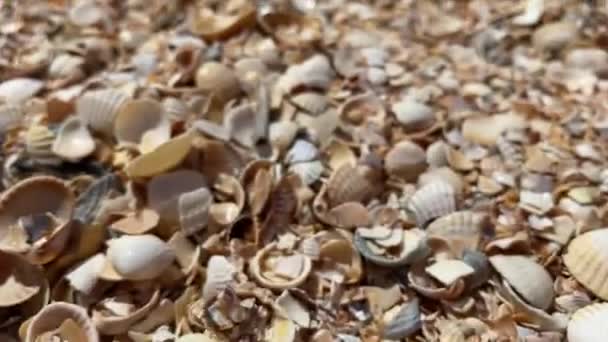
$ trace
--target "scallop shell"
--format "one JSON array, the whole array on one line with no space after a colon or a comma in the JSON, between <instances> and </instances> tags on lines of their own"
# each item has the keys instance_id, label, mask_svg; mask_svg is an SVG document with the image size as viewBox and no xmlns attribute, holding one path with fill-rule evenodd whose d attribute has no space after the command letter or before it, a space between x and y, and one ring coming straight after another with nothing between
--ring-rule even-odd
<instances>
[{"instance_id":1,"label":"scallop shell","mask_svg":"<svg viewBox=\"0 0 608 342\"><path fill-rule=\"evenodd\" d=\"M75 162L91 154L95 149L95 142L93 138L86 127L78 117L70 117L62 123L57 134L57 136L52 145L52 152L56 155L68 161Z\"/></svg>"},{"instance_id":2,"label":"scallop shell","mask_svg":"<svg viewBox=\"0 0 608 342\"><path fill-rule=\"evenodd\" d=\"M575 312L568 323L567 334L569 342L604 342L608 333L608 303L596 303L583 307Z\"/></svg>"},{"instance_id":3,"label":"scallop shell","mask_svg":"<svg viewBox=\"0 0 608 342\"><path fill-rule=\"evenodd\" d=\"M75 338L83 342L100 342L99 336L95 326L89 317L85 308L80 306L64 302L55 302L46 306L32 318L27 331L25 341L30 342L38 341L39 337L45 333L59 329L61 334L63 330L71 329L71 337L65 336L66 340L71 340ZM71 322L75 326L65 327L67 322Z\"/></svg>"},{"instance_id":4,"label":"scallop shell","mask_svg":"<svg viewBox=\"0 0 608 342\"><path fill-rule=\"evenodd\" d=\"M414 143L409 141L402 141L392 147L386 155L384 159L384 163L386 171L388 174L402 179L407 182L415 181L418 177L426 168L426 157L425 152L421 147Z\"/></svg>"},{"instance_id":5,"label":"scallop shell","mask_svg":"<svg viewBox=\"0 0 608 342\"><path fill-rule=\"evenodd\" d=\"M196 86L201 90L213 93L222 104L233 98L237 97L241 91L238 79L233 70L223 64L216 62L206 62L199 67L196 73L195 80Z\"/></svg>"},{"instance_id":6,"label":"scallop shell","mask_svg":"<svg viewBox=\"0 0 608 342\"><path fill-rule=\"evenodd\" d=\"M171 131L170 123L164 114L163 109L160 103L154 100L146 99L130 100L123 104L114 119L114 134L119 143L130 143L139 145L139 149L144 154L156 148L170 139Z\"/></svg>"},{"instance_id":7,"label":"scallop shell","mask_svg":"<svg viewBox=\"0 0 608 342\"><path fill-rule=\"evenodd\" d=\"M0 100L5 100L0 102L4 102L10 104L20 104L31 98L39 92L44 86L44 82L36 79L28 78L14 78L0 83Z\"/></svg>"},{"instance_id":8,"label":"scallop shell","mask_svg":"<svg viewBox=\"0 0 608 342\"><path fill-rule=\"evenodd\" d=\"M89 126L94 131L105 134L108 136L112 136L114 118L128 97L124 92L113 89L103 89L99 90L88 91L76 100L75 105L76 112L83 122Z\"/></svg>"},{"instance_id":9,"label":"scallop shell","mask_svg":"<svg viewBox=\"0 0 608 342\"><path fill-rule=\"evenodd\" d=\"M472 250L477 250L479 246L484 229L488 223L488 217L483 214L470 211L457 211L441 217L429 224L426 230L429 236L429 241L431 244L434 239L440 240L447 244L456 256L461 256L465 249Z\"/></svg>"},{"instance_id":10,"label":"scallop shell","mask_svg":"<svg viewBox=\"0 0 608 342\"><path fill-rule=\"evenodd\" d=\"M127 235L107 241L108 247L107 256L108 260L119 274L125 278L131 280L146 280L158 277L168 266L172 264L175 257L171 249L167 246L165 242L153 235L145 234L147 235ZM149 266L154 265L154 267Z\"/></svg>"},{"instance_id":11,"label":"scallop shell","mask_svg":"<svg viewBox=\"0 0 608 342\"><path fill-rule=\"evenodd\" d=\"M61 162L55 155L52 150L52 149L56 136L47 126L34 123L27 130L25 138L25 151L32 159L41 164L50 165L58 164Z\"/></svg>"},{"instance_id":12,"label":"scallop shell","mask_svg":"<svg viewBox=\"0 0 608 342\"><path fill-rule=\"evenodd\" d=\"M572 240L568 246L567 253L564 254L563 260L568 270L574 277L579 282L597 296L608 301L608 281L608 264L606 251L608 250L608 229L596 229L581 235Z\"/></svg>"},{"instance_id":13,"label":"scallop shell","mask_svg":"<svg viewBox=\"0 0 608 342\"><path fill-rule=\"evenodd\" d=\"M417 102L412 99L405 99L392 105L391 109L395 116L406 132L413 132L422 130L431 126L436 122L436 119L432 108L422 103Z\"/></svg>"},{"instance_id":14,"label":"scallop shell","mask_svg":"<svg viewBox=\"0 0 608 342\"><path fill-rule=\"evenodd\" d=\"M440 181L435 181L421 187L410 198L407 207L413 214L419 227L423 227L433 219L439 217L444 216L453 212L457 209L455 192L453 187L446 182Z\"/></svg>"},{"instance_id":15,"label":"scallop shell","mask_svg":"<svg viewBox=\"0 0 608 342\"><path fill-rule=\"evenodd\" d=\"M545 268L535 262L528 257L519 255L496 255L489 258L490 263L517 292L528 302L539 309L546 310L551 306L554 296L553 281L550 275Z\"/></svg>"},{"instance_id":16,"label":"scallop shell","mask_svg":"<svg viewBox=\"0 0 608 342\"><path fill-rule=\"evenodd\" d=\"M187 132L162 144L155 149L138 157L132 161L126 166L125 171L130 178L141 178L150 177L164 172L177 166L188 154L191 148L192 138L191 133Z\"/></svg>"},{"instance_id":17,"label":"scallop shell","mask_svg":"<svg viewBox=\"0 0 608 342\"><path fill-rule=\"evenodd\" d=\"M223 290L232 282L234 281L234 277L237 271L233 264L231 264L225 256L214 255L208 260L205 282L202 289L203 300L207 302L212 299Z\"/></svg>"},{"instance_id":18,"label":"scallop shell","mask_svg":"<svg viewBox=\"0 0 608 342\"><path fill-rule=\"evenodd\" d=\"M187 235L193 234L203 229L207 225L210 206L213 204L213 197L210 191L204 187L199 188L199 189L180 195L178 201L178 208L179 220L181 228Z\"/></svg>"},{"instance_id":19,"label":"scallop shell","mask_svg":"<svg viewBox=\"0 0 608 342\"><path fill-rule=\"evenodd\" d=\"M400 340L408 337L412 335L422 328L422 323L418 297L413 299L413 300L405 304L391 321L387 323L382 334L385 339L396 340Z\"/></svg>"},{"instance_id":20,"label":"scallop shell","mask_svg":"<svg viewBox=\"0 0 608 342\"><path fill-rule=\"evenodd\" d=\"M66 78L74 76L78 72L85 62L85 59L79 56L75 56L67 53L66 54L62 54L54 58L53 61L49 67L48 73L50 77L55 78Z\"/></svg>"},{"instance_id":21,"label":"scallop shell","mask_svg":"<svg viewBox=\"0 0 608 342\"><path fill-rule=\"evenodd\" d=\"M275 266L280 273L269 279L264 269L267 263L267 259L276 249L276 241L269 244L257 252L255 256L250 262L249 270L253 278L261 285L270 289L287 289L296 287L302 284L308 277L312 269L312 261L306 256L299 254L283 257L276 262ZM300 258L301 264L296 266L290 262L294 257ZM282 268L283 262L288 263ZM284 272L289 273L289 275L282 273Z\"/></svg>"},{"instance_id":22,"label":"scallop shell","mask_svg":"<svg viewBox=\"0 0 608 342\"><path fill-rule=\"evenodd\" d=\"M68 273L65 277L70 284L70 286L82 293L88 295L90 295L99 279L99 275L103 270L106 260L105 255L98 253L85 261Z\"/></svg>"},{"instance_id":23,"label":"scallop shell","mask_svg":"<svg viewBox=\"0 0 608 342\"><path fill-rule=\"evenodd\" d=\"M347 202L358 202L365 203L382 190L380 179L375 170L369 167L361 165L354 166L348 164L344 164L332 174L327 184L327 194L329 202L332 207Z\"/></svg>"},{"instance_id":24,"label":"scallop shell","mask_svg":"<svg viewBox=\"0 0 608 342\"><path fill-rule=\"evenodd\" d=\"M23 258L17 255L7 253L0 251L0 308L9 307L23 303L36 295L42 289L42 283L45 278L42 269L29 263Z\"/></svg>"}]
</instances>

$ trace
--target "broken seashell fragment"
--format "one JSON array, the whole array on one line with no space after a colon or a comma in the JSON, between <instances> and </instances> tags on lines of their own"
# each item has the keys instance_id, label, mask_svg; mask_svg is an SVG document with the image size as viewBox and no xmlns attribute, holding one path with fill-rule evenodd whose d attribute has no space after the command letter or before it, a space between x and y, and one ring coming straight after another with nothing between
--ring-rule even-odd
<instances>
[{"instance_id":1,"label":"broken seashell fragment","mask_svg":"<svg viewBox=\"0 0 608 342\"><path fill-rule=\"evenodd\" d=\"M75 162L90 155L95 149L95 142L93 138L86 127L78 117L70 117L63 122L58 131L57 136L54 141L52 146L52 150L54 154L68 161Z\"/></svg>"},{"instance_id":2,"label":"broken seashell fragment","mask_svg":"<svg viewBox=\"0 0 608 342\"><path fill-rule=\"evenodd\" d=\"M89 317L85 308L72 304L64 302L56 302L46 306L32 318L27 329L25 342L34 342L44 338L43 336L50 332L54 336L59 335L64 339L69 341L96 342L100 341L97 329ZM54 339L53 336L48 336L49 339Z\"/></svg>"},{"instance_id":3,"label":"broken seashell fragment","mask_svg":"<svg viewBox=\"0 0 608 342\"><path fill-rule=\"evenodd\" d=\"M594 303L577 310L572 316L568 324L567 332L568 342L600 342L605 340L605 337L608 332L608 303Z\"/></svg>"},{"instance_id":4,"label":"broken seashell fragment","mask_svg":"<svg viewBox=\"0 0 608 342\"><path fill-rule=\"evenodd\" d=\"M436 181L420 187L410 198L408 204L408 208L413 214L419 227L423 227L433 219L439 217L452 213L457 210L456 201L456 197L454 189L451 185L443 181Z\"/></svg>"}]
</instances>

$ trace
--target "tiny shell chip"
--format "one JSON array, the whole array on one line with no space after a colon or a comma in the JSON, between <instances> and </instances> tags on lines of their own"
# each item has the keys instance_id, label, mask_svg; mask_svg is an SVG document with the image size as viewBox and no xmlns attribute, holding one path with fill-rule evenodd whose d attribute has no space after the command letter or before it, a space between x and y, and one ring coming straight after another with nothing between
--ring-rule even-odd
<instances>
[{"instance_id":1,"label":"tiny shell chip","mask_svg":"<svg viewBox=\"0 0 608 342\"><path fill-rule=\"evenodd\" d=\"M91 154L95 149L95 142L93 138L86 127L78 117L71 117L64 121L60 127L55 140L53 143L52 148L53 153L62 158L70 161L75 162Z\"/></svg>"},{"instance_id":2,"label":"tiny shell chip","mask_svg":"<svg viewBox=\"0 0 608 342\"><path fill-rule=\"evenodd\" d=\"M540 309L545 310L550 306L554 298L553 281L546 269L526 256L518 255L496 255L489 258L490 263L517 292L528 302L532 305Z\"/></svg>"},{"instance_id":3,"label":"tiny shell chip","mask_svg":"<svg viewBox=\"0 0 608 342\"><path fill-rule=\"evenodd\" d=\"M591 231L581 235L572 240L568 246L567 253L563 256L563 260L569 272L573 275L576 280L582 284L594 294L604 300L608 300L608 229L603 228Z\"/></svg>"},{"instance_id":4,"label":"tiny shell chip","mask_svg":"<svg viewBox=\"0 0 608 342\"><path fill-rule=\"evenodd\" d=\"M433 109L424 104L411 99L406 99L394 104L391 109L395 114L398 120L407 132L422 130L434 124L435 122L435 117L433 113Z\"/></svg>"},{"instance_id":5,"label":"tiny shell chip","mask_svg":"<svg viewBox=\"0 0 608 342\"><path fill-rule=\"evenodd\" d=\"M458 280L474 273L475 271L471 266L459 260L441 260L433 264L425 269L426 272L434 278L440 281L444 286L449 286Z\"/></svg>"},{"instance_id":6,"label":"tiny shell chip","mask_svg":"<svg viewBox=\"0 0 608 342\"><path fill-rule=\"evenodd\" d=\"M571 318L568 324L567 332L568 342L605 342L608 335L608 303L596 303L584 307L576 311Z\"/></svg>"},{"instance_id":7,"label":"tiny shell chip","mask_svg":"<svg viewBox=\"0 0 608 342\"><path fill-rule=\"evenodd\" d=\"M446 215L456 211L456 198L454 188L446 182L440 181L436 181L423 186L416 191L409 200L408 208L414 215L418 226L423 227L432 219Z\"/></svg>"},{"instance_id":8,"label":"tiny shell chip","mask_svg":"<svg viewBox=\"0 0 608 342\"><path fill-rule=\"evenodd\" d=\"M392 147L386 155L384 159L386 171L390 175L398 177L408 182L415 181L420 174L426 169L426 157L425 152L421 147L414 143L409 141L402 141Z\"/></svg>"},{"instance_id":9,"label":"tiny shell chip","mask_svg":"<svg viewBox=\"0 0 608 342\"><path fill-rule=\"evenodd\" d=\"M95 325L89 317L85 308L77 305L64 302L55 302L46 306L33 317L27 329L25 342L33 342L41 340L40 337L46 333L58 330L67 330L67 328L61 329L69 322L75 325L70 328L72 335L68 340L76 340L84 342L99 342L99 336Z\"/></svg>"},{"instance_id":10,"label":"tiny shell chip","mask_svg":"<svg viewBox=\"0 0 608 342\"><path fill-rule=\"evenodd\" d=\"M207 188L203 187L194 191L182 194L178 200L178 210L181 229L188 235L194 234L204 228L207 224L210 206L213 202L213 196Z\"/></svg>"},{"instance_id":11,"label":"tiny shell chip","mask_svg":"<svg viewBox=\"0 0 608 342\"><path fill-rule=\"evenodd\" d=\"M150 177L164 172L177 166L189 153L191 146L192 138L191 134L187 132L164 143L152 151L142 155L133 160L126 166L125 170L128 176L132 178L141 178Z\"/></svg>"},{"instance_id":12,"label":"tiny shell chip","mask_svg":"<svg viewBox=\"0 0 608 342\"><path fill-rule=\"evenodd\" d=\"M166 268L172 264L175 256L172 250L164 241L153 235L146 234L147 235L126 235L108 241L108 249L107 253L108 259L116 271L125 278L131 280L146 280L158 277Z\"/></svg>"}]
</instances>

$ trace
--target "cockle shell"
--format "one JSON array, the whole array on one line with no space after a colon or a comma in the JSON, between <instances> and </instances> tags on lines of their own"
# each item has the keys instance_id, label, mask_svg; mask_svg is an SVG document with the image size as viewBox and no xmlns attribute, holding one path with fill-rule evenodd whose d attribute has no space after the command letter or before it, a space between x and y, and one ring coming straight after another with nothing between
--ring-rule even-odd
<instances>
[{"instance_id":1,"label":"cockle shell","mask_svg":"<svg viewBox=\"0 0 608 342\"><path fill-rule=\"evenodd\" d=\"M88 315L86 309L77 305L64 302L55 302L46 306L34 316L28 327L25 340L27 342L33 342L37 341L46 333L56 331L66 340L75 340L85 342L100 342L99 336L95 326Z\"/></svg>"},{"instance_id":2,"label":"cockle shell","mask_svg":"<svg viewBox=\"0 0 608 342\"><path fill-rule=\"evenodd\" d=\"M427 171L419 176L417 184L419 188L429 184L439 182L446 182L452 186L457 196L463 193L465 186L465 182L462 176L457 173L448 167L439 167L439 168L427 170Z\"/></svg>"},{"instance_id":3,"label":"cockle shell","mask_svg":"<svg viewBox=\"0 0 608 342\"><path fill-rule=\"evenodd\" d=\"M188 154L191 148L192 135L189 131L160 145L153 150L136 158L127 165L125 169L128 176L132 178L139 178L150 177L164 172L177 166Z\"/></svg>"},{"instance_id":4,"label":"cockle shell","mask_svg":"<svg viewBox=\"0 0 608 342\"><path fill-rule=\"evenodd\" d=\"M436 141L427 147L426 154L426 161L428 165L432 168L436 168L443 167L448 165L447 154L448 148L449 146L443 141Z\"/></svg>"},{"instance_id":5,"label":"cockle shell","mask_svg":"<svg viewBox=\"0 0 608 342\"><path fill-rule=\"evenodd\" d=\"M362 165L352 166L354 165L344 164L332 174L327 184L327 196L332 207L347 202L360 202L364 203L368 201L382 189L378 172L370 167Z\"/></svg>"},{"instance_id":6,"label":"cockle shell","mask_svg":"<svg viewBox=\"0 0 608 342\"><path fill-rule=\"evenodd\" d=\"M435 181L421 187L412 195L408 203L408 208L414 215L416 222L419 227L423 227L432 219L446 215L456 211L457 207L456 202L456 195L453 187L448 183L441 181Z\"/></svg>"},{"instance_id":7,"label":"cockle shell","mask_svg":"<svg viewBox=\"0 0 608 342\"><path fill-rule=\"evenodd\" d=\"M568 342L604 342L608 333L608 303L594 303L577 310L572 316L568 324L567 332Z\"/></svg>"},{"instance_id":8,"label":"cockle shell","mask_svg":"<svg viewBox=\"0 0 608 342\"><path fill-rule=\"evenodd\" d=\"M42 282L45 277L41 268L33 265L20 256L0 251L0 308L9 307L23 303L36 295L42 289Z\"/></svg>"},{"instance_id":9,"label":"cockle shell","mask_svg":"<svg viewBox=\"0 0 608 342\"><path fill-rule=\"evenodd\" d=\"M234 71L225 65L217 62L206 62L199 67L196 73L195 80L196 86L200 89L212 93L222 104L237 96L241 91L238 79L234 73Z\"/></svg>"},{"instance_id":10,"label":"cockle shell","mask_svg":"<svg viewBox=\"0 0 608 342\"><path fill-rule=\"evenodd\" d=\"M441 217L429 224L426 230L429 236L429 243L433 244L434 240L439 240L447 245L456 256L461 256L465 249L472 250L477 250L481 241L484 230L489 222L487 216L481 213L477 213L470 211L457 211Z\"/></svg>"},{"instance_id":11,"label":"cockle shell","mask_svg":"<svg viewBox=\"0 0 608 342\"><path fill-rule=\"evenodd\" d=\"M424 151L421 147L414 143L409 141L401 141L392 147L386 155L384 159L384 163L386 171L389 175L395 176L409 182L415 181L418 177L426 168L426 156Z\"/></svg>"},{"instance_id":12,"label":"cockle shell","mask_svg":"<svg viewBox=\"0 0 608 342\"><path fill-rule=\"evenodd\" d=\"M123 104L128 98L127 94L119 90L111 89L98 90L88 91L76 100L75 105L76 112L83 122L89 126L93 130L111 137L112 133L114 119Z\"/></svg>"},{"instance_id":13,"label":"cockle shell","mask_svg":"<svg viewBox=\"0 0 608 342\"><path fill-rule=\"evenodd\" d=\"M568 246L568 251L563 255L563 260L569 272L573 275L576 280L582 284L594 294L603 299L608 300L608 260L608 233L608 229L602 228L585 233L572 240Z\"/></svg>"},{"instance_id":14,"label":"cockle shell","mask_svg":"<svg viewBox=\"0 0 608 342\"><path fill-rule=\"evenodd\" d=\"M545 268L538 264L528 257L519 255L496 255L489 258L490 263L505 279L527 302L540 309L545 310L552 304L554 296L553 281L550 275Z\"/></svg>"},{"instance_id":15,"label":"cockle shell","mask_svg":"<svg viewBox=\"0 0 608 342\"><path fill-rule=\"evenodd\" d=\"M75 162L91 154L95 149L95 142L87 128L78 117L74 116L65 120L60 127L52 146L52 152L56 155L66 160Z\"/></svg>"},{"instance_id":16,"label":"cockle shell","mask_svg":"<svg viewBox=\"0 0 608 342\"><path fill-rule=\"evenodd\" d=\"M38 163L48 165L60 164L60 159L56 157L52 150L52 147L56 138L56 134L46 126L41 124L33 123L27 130L25 138L25 152L34 160Z\"/></svg>"},{"instance_id":17,"label":"cockle shell","mask_svg":"<svg viewBox=\"0 0 608 342\"><path fill-rule=\"evenodd\" d=\"M146 153L154 149L170 139L171 129L169 120L165 115L162 107L160 103L154 100L148 99L139 99L128 101L122 105L114 119L114 134L119 143L130 143L138 145L141 152Z\"/></svg>"},{"instance_id":18,"label":"cockle shell","mask_svg":"<svg viewBox=\"0 0 608 342\"><path fill-rule=\"evenodd\" d=\"M146 280L155 278L161 274L168 266L172 264L175 257L171 249L167 246L165 242L153 235L125 235L119 238L114 239L107 241L108 247L107 256L108 260L116 271L125 278L131 280Z\"/></svg>"},{"instance_id":19,"label":"cockle shell","mask_svg":"<svg viewBox=\"0 0 608 342\"><path fill-rule=\"evenodd\" d=\"M5 102L11 104L19 104L24 102L32 97L40 91L44 87L44 82L36 79L28 78L14 78L0 83L0 99L5 100L0 102Z\"/></svg>"}]
</instances>

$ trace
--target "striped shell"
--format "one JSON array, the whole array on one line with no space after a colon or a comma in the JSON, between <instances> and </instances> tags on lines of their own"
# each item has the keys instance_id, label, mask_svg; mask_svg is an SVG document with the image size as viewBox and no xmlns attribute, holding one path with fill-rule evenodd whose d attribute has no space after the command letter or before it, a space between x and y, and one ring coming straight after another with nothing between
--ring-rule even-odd
<instances>
[{"instance_id":1,"label":"striped shell","mask_svg":"<svg viewBox=\"0 0 608 342\"><path fill-rule=\"evenodd\" d=\"M608 229L604 228L602 229L594 230L579 236L572 240L568 246L568 251L563 257L564 264L575 279L597 296L608 301Z\"/></svg>"},{"instance_id":2,"label":"striped shell","mask_svg":"<svg viewBox=\"0 0 608 342\"><path fill-rule=\"evenodd\" d=\"M392 147L386 155L384 159L384 163L386 171L389 175L397 177L409 182L415 181L418 177L427 167L425 151L421 147L414 143L409 141L402 141Z\"/></svg>"},{"instance_id":3,"label":"striped shell","mask_svg":"<svg viewBox=\"0 0 608 342\"><path fill-rule=\"evenodd\" d=\"M487 217L482 214L469 211L457 211L441 217L429 224L426 230L430 239L437 239L442 240L449 245L455 254L460 256L465 249L472 250L477 250L481 241L484 225L487 221Z\"/></svg>"},{"instance_id":4,"label":"striped shell","mask_svg":"<svg viewBox=\"0 0 608 342\"><path fill-rule=\"evenodd\" d=\"M126 94L121 91L113 89L98 90L88 91L75 101L75 106L76 112L83 122L87 124L94 131L105 134L108 136L112 136L114 118L128 97Z\"/></svg>"},{"instance_id":5,"label":"striped shell","mask_svg":"<svg viewBox=\"0 0 608 342\"><path fill-rule=\"evenodd\" d=\"M360 202L365 203L375 196L378 192L382 190L379 181L375 179L373 174L374 170L366 166L344 164L332 174L327 184L327 194L331 207L347 202Z\"/></svg>"},{"instance_id":6,"label":"striped shell","mask_svg":"<svg viewBox=\"0 0 608 342\"><path fill-rule=\"evenodd\" d=\"M204 187L199 188L199 189L180 195L178 201L178 208L179 220L181 228L187 235L193 234L201 230L206 226L208 221L209 209L213 202L213 197L210 191Z\"/></svg>"},{"instance_id":7,"label":"striped shell","mask_svg":"<svg viewBox=\"0 0 608 342\"><path fill-rule=\"evenodd\" d=\"M205 281L202 290L203 299L207 301L213 298L225 288L233 281L233 277L236 272L236 268L230 263L226 257L215 255L209 259L207 266L207 271Z\"/></svg>"},{"instance_id":8,"label":"striped shell","mask_svg":"<svg viewBox=\"0 0 608 342\"><path fill-rule=\"evenodd\" d=\"M457 210L456 201L456 197L454 189L451 185L446 182L440 181L436 181L423 186L416 191L409 200L408 209L412 212L419 227L423 227L430 221L435 218L449 214Z\"/></svg>"},{"instance_id":9,"label":"striped shell","mask_svg":"<svg viewBox=\"0 0 608 342\"><path fill-rule=\"evenodd\" d=\"M567 332L568 342L605 342L608 335L608 303L596 303L584 307L576 311L571 318L568 324Z\"/></svg>"},{"instance_id":10,"label":"striped shell","mask_svg":"<svg viewBox=\"0 0 608 342\"><path fill-rule=\"evenodd\" d=\"M47 126L39 124L32 124L27 130L25 138L25 150L28 156L40 164L48 164L52 165L61 163L52 150L52 147L56 137L54 132L51 131Z\"/></svg>"}]
</instances>

